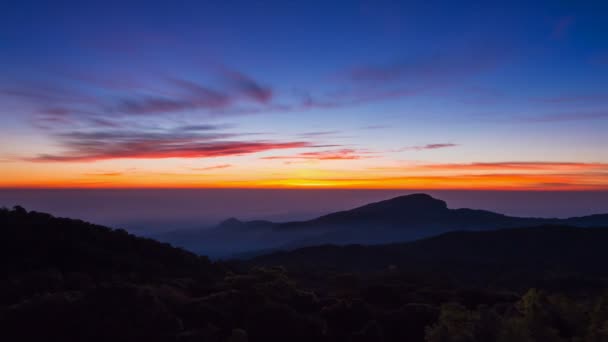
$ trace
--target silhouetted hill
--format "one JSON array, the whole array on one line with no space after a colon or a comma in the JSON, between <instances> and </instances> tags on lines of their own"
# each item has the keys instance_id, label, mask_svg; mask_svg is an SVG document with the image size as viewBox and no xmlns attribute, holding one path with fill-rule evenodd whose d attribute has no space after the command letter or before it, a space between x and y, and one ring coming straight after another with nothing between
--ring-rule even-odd
<instances>
[{"instance_id":1,"label":"silhouetted hill","mask_svg":"<svg viewBox=\"0 0 608 342\"><path fill-rule=\"evenodd\" d=\"M443 228L447 230L462 229L492 229L545 224L566 224L580 226L608 226L608 215L596 215L564 219L529 218L513 217L488 211L463 208L459 209L449 209L446 202L432 197L426 194L412 194L370 204L349 210L329 214L309 221L284 223L277 226L277 229L295 229L299 228L314 229L337 227L355 227L362 226L371 228L378 227L391 227L401 229L434 228Z\"/></svg>"},{"instance_id":2,"label":"silhouetted hill","mask_svg":"<svg viewBox=\"0 0 608 342\"><path fill-rule=\"evenodd\" d=\"M446 215L449 211L445 202L434 198L425 194L412 194L414 195L403 196L375 203L368 204L351 210L343 211L329 214L309 221L284 223L278 226L279 229L312 228L312 229L332 226L382 224L386 225L399 224L414 224L428 221L431 219L436 220Z\"/></svg>"},{"instance_id":3,"label":"silhouetted hill","mask_svg":"<svg viewBox=\"0 0 608 342\"><path fill-rule=\"evenodd\" d=\"M154 240L136 237L122 230L115 230L81 221L54 217L48 214L27 211L19 206L12 210L0 208L0 341L262 341L309 341L322 339L323 328L320 316L321 305L313 294L297 289L281 270L258 269L239 273L229 272L226 265L211 263L208 259ZM275 286L281 288L280 292L274 291ZM315 311L317 318L309 317Z\"/></svg>"},{"instance_id":4,"label":"silhouetted hill","mask_svg":"<svg viewBox=\"0 0 608 342\"><path fill-rule=\"evenodd\" d=\"M62 218L56 218L48 214L35 212L27 212L22 208L11 211L5 210L0 211L0 235L0 254L2 259L1 272L5 275L46 269L52 267L61 272L83 272L100 276L123 274L145 277L152 276L157 277L190 276L213 272L212 265L208 259L154 240L134 236L121 229L115 230L77 220Z\"/></svg>"},{"instance_id":5,"label":"silhouetted hill","mask_svg":"<svg viewBox=\"0 0 608 342\"><path fill-rule=\"evenodd\" d=\"M218 257L241 255L249 255L258 250L288 249L325 244L380 244L409 241L455 230L486 230L543 225L548 224L587 227L608 226L608 215L596 215L564 219L514 217L483 210L467 209L449 209L445 202L425 194L412 194L370 204L349 210L329 214L307 221L276 223L265 221L242 222L236 219L228 219L215 228L171 233L158 236L161 240L170 242L196 252Z\"/></svg>"},{"instance_id":6,"label":"silhouetted hill","mask_svg":"<svg viewBox=\"0 0 608 342\"><path fill-rule=\"evenodd\" d=\"M211 263L205 258L147 239L77 220L58 218L17 207L13 210L0 209L0 254L0 341L159 341L266 342L270 341L319 342L481 341L605 341L608 336L603 328L608 320L608 297L598 293L605 288L606 230L562 227L515 229L487 232L455 232L411 243L376 246L320 246L255 258L253 265L240 262ZM230 219L223 227L248 232L246 223ZM283 264L289 268L259 266Z\"/></svg>"},{"instance_id":7,"label":"silhouetted hill","mask_svg":"<svg viewBox=\"0 0 608 342\"><path fill-rule=\"evenodd\" d=\"M371 246L357 245L338 246L330 245L307 247L290 251L277 252L253 258L251 262L256 265L281 266L291 269L320 271L327 270L342 272L366 272L391 269L396 269L419 272L434 272L445 275L452 275L459 279L471 280L479 278L496 280L496 275L501 274L502 280L511 282L519 280L514 276L526 274L522 281L529 281L531 276L537 275L539 279L551 274L555 276L578 275L604 277L608 276L608 270L603 266L608 259L608 228L581 228L562 226L542 226L540 227L504 229L492 231L463 231L451 232L413 242Z\"/></svg>"}]
</instances>

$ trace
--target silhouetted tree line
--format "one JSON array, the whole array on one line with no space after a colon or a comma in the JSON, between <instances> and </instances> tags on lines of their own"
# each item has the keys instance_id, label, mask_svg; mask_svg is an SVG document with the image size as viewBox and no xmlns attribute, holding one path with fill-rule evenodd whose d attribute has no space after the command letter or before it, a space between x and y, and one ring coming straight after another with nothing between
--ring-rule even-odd
<instances>
[{"instance_id":1,"label":"silhouetted tree line","mask_svg":"<svg viewBox=\"0 0 608 342\"><path fill-rule=\"evenodd\" d=\"M388 267L369 272L334 269L316 270L245 264L241 262L215 262L152 240L136 237L121 230L114 230L80 221L54 217L17 207L12 210L0 209L0 245L2 277L0 281L0 339L7 341L243 341L467 341L608 341L608 297L597 284L604 281L599 276L592 282L578 282L576 287L555 285L555 278L548 278L539 288L522 291L518 287L477 287L478 282L453 281L452 274L442 275L440 270L409 272L406 268ZM493 275L500 278L500 271Z\"/></svg>"}]
</instances>

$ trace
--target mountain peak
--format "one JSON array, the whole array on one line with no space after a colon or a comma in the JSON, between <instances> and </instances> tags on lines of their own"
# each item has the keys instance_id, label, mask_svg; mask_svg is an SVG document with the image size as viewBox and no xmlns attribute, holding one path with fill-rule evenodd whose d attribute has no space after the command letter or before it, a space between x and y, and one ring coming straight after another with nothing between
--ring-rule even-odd
<instances>
[{"instance_id":1,"label":"mountain peak","mask_svg":"<svg viewBox=\"0 0 608 342\"><path fill-rule=\"evenodd\" d=\"M233 217L232 217L223 221L218 224L218 227L223 228L230 228L242 226L245 223Z\"/></svg>"},{"instance_id":2,"label":"mountain peak","mask_svg":"<svg viewBox=\"0 0 608 342\"><path fill-rule=\"evenodd\" d=\"M418 201L438 201L442 202L444 201L435 198L428 194L424 193L416 193L412 194L404 195L396 197L386 200L387 201L399 200Z\"/></svg>"},{"instance_id":3,"label":"mountain peak","mask_svg":"<svg viewBox=\"0 0 608 342\"><path fill-rule=\"evenodd\" d=\"M427 194L421 193L417 193L415 194L405 195L374 203L369 204L360 208L360 209L375 210L404 210L409 212L430 211L442 211L447 210L447 206L446 202L435 198Z\"/></svg>"}]
</instances>

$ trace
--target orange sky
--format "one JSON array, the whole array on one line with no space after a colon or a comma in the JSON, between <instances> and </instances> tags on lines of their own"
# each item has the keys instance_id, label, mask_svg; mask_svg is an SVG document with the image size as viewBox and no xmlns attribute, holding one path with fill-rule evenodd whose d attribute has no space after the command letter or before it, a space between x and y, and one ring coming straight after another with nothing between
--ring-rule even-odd
<instances>
[{"instance_id":1,"label":"orange sky","mask_svg":"<svg viewBox=\"0 0 608 342\"><path fill-rule=\"evenodd\" d=\"M14 162L4 162L0 187L45 188L233 188L358 188L381 189L473 189L496 190L608 190L608 163L538 162L456 163L391 163L381 166L367 160L332 160L323 156L317 160L298 161L299 156L288 161L258 158L257 162L240 165L236 163L221 163L192 166L190 161L180 159L103 161L94 163L83 162L73 163Z\"/></svg>"}]
</instances>

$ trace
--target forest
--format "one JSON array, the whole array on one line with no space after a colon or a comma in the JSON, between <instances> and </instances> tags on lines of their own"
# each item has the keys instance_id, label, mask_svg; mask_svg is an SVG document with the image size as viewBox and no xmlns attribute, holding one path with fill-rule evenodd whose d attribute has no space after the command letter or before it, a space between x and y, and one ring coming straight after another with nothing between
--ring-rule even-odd
<instances>
[{"instance_id":1,"label":"forest","mask_svg":"<svg viewBox=\"0 0 608 342\"><path fill-rule=\"evenodd\" d=\"M57 217L16 207L0 210L0 271L0 334L3 340L122 341L488 341L608 341L608 295L606 291L605 246L608 242L608 235L603 228L588 229L551 226L510 229L493 232L455 232L411 243L371 246L319 246L255 257L248 260L213 261L167 244L81 221Z\"/></svg>"}]
</instances>

